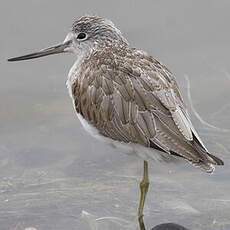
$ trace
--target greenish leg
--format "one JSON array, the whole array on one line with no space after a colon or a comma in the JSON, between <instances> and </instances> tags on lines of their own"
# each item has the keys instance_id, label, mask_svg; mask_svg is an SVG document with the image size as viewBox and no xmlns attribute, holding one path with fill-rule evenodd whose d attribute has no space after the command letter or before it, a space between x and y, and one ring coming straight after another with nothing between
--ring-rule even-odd
<instances>
[{"instance_id":1,"label":"greenish leg","mask_svg":"<svg viewBox=\"0 0 230 230\"><path fill-rule=\"evenodd\" d=\"M149 182L148 169L148 162L146 161L144 161L144 172L142 181L140 183L140 190L141 194L140 195L140 199L138 211L138 218L139 222L140 230L145 230L145 227L143 219L143 214L144 206L148 190L149 186Z\"/></svg>"}]
</instances>

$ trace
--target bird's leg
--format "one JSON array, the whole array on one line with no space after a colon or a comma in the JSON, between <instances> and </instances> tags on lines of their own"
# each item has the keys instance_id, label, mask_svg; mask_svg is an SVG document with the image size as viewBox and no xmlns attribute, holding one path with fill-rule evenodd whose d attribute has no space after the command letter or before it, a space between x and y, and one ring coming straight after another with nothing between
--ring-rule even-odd
<instances>
[{"instance_id":1,"label":"bird's leg","mask_svg":"<svg viewBox=\"0 0 230 230\"><path fill-rule=\"evenodd\" d=\"M140 195L140 199L138 211L138 218L139 222L140 230L145 230L145 227L143 219L143 212L145 201L147 194L149 186L149 182L148 169L148 162L146 161L144 161L144 169L143 178L141 182L140 183L140 190L141 194Z\"/></svg>"}]
</instances>

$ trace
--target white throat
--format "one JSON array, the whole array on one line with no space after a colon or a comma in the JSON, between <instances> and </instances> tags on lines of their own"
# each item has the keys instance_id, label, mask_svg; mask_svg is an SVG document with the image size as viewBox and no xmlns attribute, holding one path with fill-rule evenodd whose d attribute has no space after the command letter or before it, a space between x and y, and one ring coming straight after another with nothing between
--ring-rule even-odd
<instances>
[{"instance_id":1,"label":"white throat","mask_svg":"<svg viewBox=\"0 0 230 230\"><path fill-rule=\"evenodd\" d=\"M68 74L68 79L67 77L66 85L68 89L70 97L73 98L72 95L72 86L74 82L75 82L79 75L81 69L81 65L83 62L86 56L87 55L83 52L79 52L81 53L78 56L77 54L77 58L70 70Z\"/></svg>"}]
</instances>

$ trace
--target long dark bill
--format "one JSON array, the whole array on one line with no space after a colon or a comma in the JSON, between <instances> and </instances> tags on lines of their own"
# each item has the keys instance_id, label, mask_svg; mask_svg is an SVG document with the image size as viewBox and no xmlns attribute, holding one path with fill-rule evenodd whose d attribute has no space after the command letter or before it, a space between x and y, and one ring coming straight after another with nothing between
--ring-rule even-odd
<instances>
[{"instance_id":1,"label":"long dark bill","mask_svg":"<svg viewBox=\"0 0 230 230\"><path fill-rule=\"evenodd\" d=\"M8 59L8 61L12 62L15 61L19 61L31 59L37 58L49 55L62 53L67 51L64 50L69 46L71 41L67 41L67 42L50 47L37 52L21 56Z\"/></svg>"}]
</instances>

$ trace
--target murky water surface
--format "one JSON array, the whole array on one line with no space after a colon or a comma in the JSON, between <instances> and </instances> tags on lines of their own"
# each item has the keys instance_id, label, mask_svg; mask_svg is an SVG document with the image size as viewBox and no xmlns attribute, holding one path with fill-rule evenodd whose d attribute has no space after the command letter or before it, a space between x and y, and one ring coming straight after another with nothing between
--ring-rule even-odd
<instances>
[{"instance_id":1,"label":"murky water surface","mask_svg":"<svg viewBox=\"0 0 230 230\"><path fill-rule=\"evenodd\" d=\"M230 62L229 1L150 1L97 1L27 1L20 1L6 1L1 5L0 70L1 83L0 88L0 230L19 230L32 227L38 230L48 229L61 230L67 229L100 230L135 229L138 199L138 185L142 172L142 161L134 157L123 155L116 150L99 142L88 135L81 126L74 113L65 85L66 77L75 57L71 55L64 55L17 63L7 63L5 58L22 54L48 46L63 40L74 18L86 13L97 14L110 18L118 25L133 46L142 48L161 60L175 73L186 101L190 92L194 108L189 107L194 124L210 151L222 158L226 166L217 168L213 175L208 175L186 164L161 164L154 162L150 163L151 183L145 210L145 221L148 229L160 223L173 222L181 224L191 229L212 230L230 230L230 175L229 171L230 153ZM186 80L185 75L189 78L190 88Z\"/></svg>"}]
</instances>

